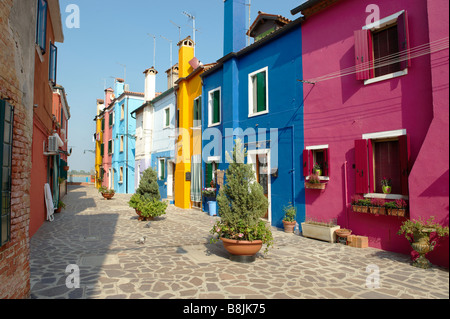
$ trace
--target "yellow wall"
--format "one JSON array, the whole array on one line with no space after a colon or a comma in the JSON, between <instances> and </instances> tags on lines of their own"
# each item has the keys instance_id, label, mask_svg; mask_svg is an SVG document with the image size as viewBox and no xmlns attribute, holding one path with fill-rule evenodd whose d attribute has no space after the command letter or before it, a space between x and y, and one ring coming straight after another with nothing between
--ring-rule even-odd
<instances>
[{"instance_id":1,"label":"yellow wall","mask_svg":"<svg viewBox=\"0 0 450 319\"><path fill-rule=\"evenodd\" d=\"M96 140L95 145L95 168L96 174L95 185L98 189L101 185L97 180L100 176L100 168L102 164L101 147L101 142L103 139L101 127L101 119L97 117L96 122L96 137L99 132L100 134L100 141Z\"/></svg>"},{"instance_id":2,"label":"yellow wall","mask_svg":"<svg viewBox=\"0 0 450 319\"><path fill-rule=\"evenodd\" d=\"M190 38L188 38L190 42L188 45L183 45L184 40L180 41L179 58L179 79L177 97L177 107L179 111L179 123L180 131L175 155L176 157L175 182L175 206L186 209L191 207L190 194L190 181L185 180L186 173L191 171L191 157L195 154L201 154L201 130L192 130L193 122L193 101L202 94L202 85L200 75L204 70L198 71L187 79L185 78L195 70L189 65L189 61L193 59L194 55L194 49Z\"/></svg>"}]
</instances>

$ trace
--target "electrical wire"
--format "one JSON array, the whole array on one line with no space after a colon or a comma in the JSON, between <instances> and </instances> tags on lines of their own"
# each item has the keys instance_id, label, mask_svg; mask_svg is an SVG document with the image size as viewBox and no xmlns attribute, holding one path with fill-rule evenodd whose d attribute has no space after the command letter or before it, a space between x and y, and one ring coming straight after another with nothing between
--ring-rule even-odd
<instances>
[{"instance_id":1,"label":"electrical wire","mask_svg":"<svg viewBox=\"0 0 450 319\"><path fill-rule=\"evenodd\" d=\"M302 82L309 83L316 83L341 77L382 67L394 64L436 52L449 48L449 36L438 40L417 46L413 48L402 51L373 60L356 65L334 72L308 80L302 80Z\"/></svg>"}]
</instances>

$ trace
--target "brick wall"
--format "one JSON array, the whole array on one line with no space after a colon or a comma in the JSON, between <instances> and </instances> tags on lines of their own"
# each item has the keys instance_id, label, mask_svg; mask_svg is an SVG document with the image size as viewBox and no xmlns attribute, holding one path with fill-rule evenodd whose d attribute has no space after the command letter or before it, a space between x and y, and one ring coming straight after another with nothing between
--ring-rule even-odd
<instances>
[{"instance_id":1,"label":"brick wall","mask_svg":"<svg viewBox=\"0 0 450 319\"><path fill-rule=\"evenodd\" d=\"M14 108L13 147L12 158L12 169L11 180L12 184L11 205L11 238L9 242L0 248L0 298L28 298L30 289L29 241L30 189L31 161L31 151L33 120L34 48L34 39L36 20L36 6L34 1L12 0L1 0L0 5L0 64L0 98L10 103Z\"/></svg>"}]
</instances>

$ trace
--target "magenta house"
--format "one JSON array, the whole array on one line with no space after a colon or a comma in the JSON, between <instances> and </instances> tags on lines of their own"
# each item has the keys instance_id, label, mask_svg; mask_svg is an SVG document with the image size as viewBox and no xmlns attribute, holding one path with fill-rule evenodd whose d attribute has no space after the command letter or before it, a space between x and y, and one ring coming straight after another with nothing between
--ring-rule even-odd
<instances>
[{"instance_id":1,"label":"magenta house","mask_svg":"<svg viewBox=\"0 0 450 319\"><path fill-rule=\"evenodd\" d=\"M324 190L305 188L306 219L326 220L337 219L338 224L353 231L357 235L367 236L371 247L407 254L411 252L410 244L397 233L405 218L416 219L435 216L435 221L448 227L449 221L449 37L448 0L309 0L292 10L292 14L302 14L305 20L302 25L303 80L304 108L304 134L305 146L303 154L304 176L310 175L315 166L321 169L320 178L326 185ZM407 217L368 214L352 211L351 200L354 195L387 201L404 200L408 205ZM449 267L448 237L427 256L433 264ZM383 194L381 180L386 177L392 181L391 194Z\"/></svg>"},{"instance_id":2,"label":"magenta house","mask_svg":"<svg viewBox=\"0 0 450 319\"><path fill-rule=\"evenodd\" d=\"M104 121L103 126L103 137L104 151L102 165L103 175L103 179L102 186L107 188L114 189L114 175L112 171L112 156L114 144L114 139L112 135L112 129L114 122L114 110L112 102L114 98L114 91L111 87L105 90L105 100Z\"/></svg>"}]
</instances>

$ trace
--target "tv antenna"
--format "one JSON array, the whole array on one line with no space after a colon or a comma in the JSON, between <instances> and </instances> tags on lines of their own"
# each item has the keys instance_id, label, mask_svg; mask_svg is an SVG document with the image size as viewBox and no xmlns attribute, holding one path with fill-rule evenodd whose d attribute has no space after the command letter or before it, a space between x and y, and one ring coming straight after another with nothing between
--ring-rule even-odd
<instances>
[{"instance_id":1,"label":"tv antenna","mask_svg":"<svg viewBox=\"0 0 450 319\"><path fill-rule=\"evenodd\" d=\"M172 24L178 28L179 32L179 41L181 41L181 26L180 26L176 24L171 20L169 20Z\"/></svg>"},{"instance_id":2,"label":"tv antenna","mask_svg":"<svg viewBox=\"0 0 450 319\"><path fill-rule=\"evenodd\" d=\"M194 50L194 55L195 57L195 52L196 42L195 35L196 31L195 24L195 16L194 16L191 14L185 11L184 11L181 13L187 16L187 17L193 21L193 34Z\"/></svg>"},{"instance_id":3,"label":"tv antenna","mask_svg":"<svg viewBox=\"0 0 450 319\"><path fill-rule=\"evenodd\" d=\"M170 64L169 68L171 69L172 67L172 40L170 40L165 37L161 35L160 35L161 37L170 43ZM171 71L171 83L173 83L173 72Z\"/></svg>"},{"instance_id":4,"label":"tv antenna","mask_svg":"<svg viewBox=\"0 0 450 319\"><path fill-rule=\"evenodd\" d=\"M154 48L153 57L153 67L156 68L156 36L151 34L147 33L148 36L153 37L154 42L154 46L153 50Z\"/></svg>"}]
</instances>

